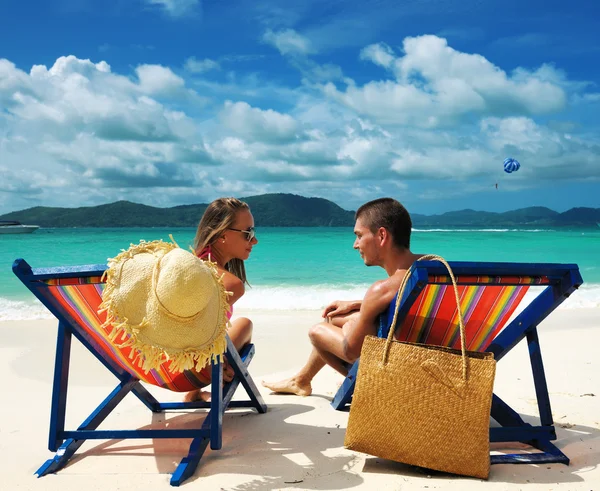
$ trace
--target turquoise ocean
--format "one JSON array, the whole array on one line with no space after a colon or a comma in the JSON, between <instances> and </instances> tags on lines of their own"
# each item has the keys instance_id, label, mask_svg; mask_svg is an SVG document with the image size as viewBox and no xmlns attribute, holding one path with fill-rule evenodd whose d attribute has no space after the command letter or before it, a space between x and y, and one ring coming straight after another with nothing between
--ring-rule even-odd
<instances>
[{"instance_id":1,"label":"turquoise ocean","mask_svg":"<svg viewBox=\"0 0 600 491\"><path fill-rule=\"evenodd\" d=\"M247 273L251 286L236 306L243 309L278 310L319 309L332 300L362 298L367 287L374 281L385 277L385 272L379 267L366 267L353 247L353 228L258 228L257 232L258 242L246 264ZM449 260L466 261L578 263L585 284L563 304L562 308L600 307L600 229L580 230L456 229L414 229L410 247L416 253L435 253ZM23 258L33 267L43 267L90 264L106 264L107 259L141 240L169 240L170 233L180 246L187 249L192 244L195 228L89 228L53 229L49 228L22 235L0 235L0 320L52 318L14 275L10 266L16 258Z\"/></svg>"}]
</instances>

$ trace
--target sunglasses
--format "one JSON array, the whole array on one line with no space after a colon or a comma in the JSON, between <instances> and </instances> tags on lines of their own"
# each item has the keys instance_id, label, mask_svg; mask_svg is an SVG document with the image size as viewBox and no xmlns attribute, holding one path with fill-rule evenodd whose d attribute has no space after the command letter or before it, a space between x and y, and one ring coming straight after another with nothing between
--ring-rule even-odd
<instances>
[{"instance_id":1,"label":"sunglasses","mask_svg":"<svg viewBox=\"0 0 600 491\"><path fill-rule=\"evenodd\" d=\"M254 227L245 230L233 228L228 228L229 230L241 232L247 234L247 241L251 241L256 237L256 233Z\"/></svg>"}]
</instances>

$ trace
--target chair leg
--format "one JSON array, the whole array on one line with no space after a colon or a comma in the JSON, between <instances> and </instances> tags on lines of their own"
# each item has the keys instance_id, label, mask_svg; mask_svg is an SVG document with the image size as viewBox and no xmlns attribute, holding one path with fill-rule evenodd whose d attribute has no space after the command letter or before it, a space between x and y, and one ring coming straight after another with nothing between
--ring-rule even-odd
<instances>
[{"instance_id":1,"label":"chair leg","mask_svg":"<svg viewBox=\"0 0 600 491\"><path fill-rule=\"evenodd\" d=\"M345 410L350 402L352 398L356 381L359 363L357 360L350 369L348 374L339 388L331 404L335 410Z\"/></svg>"},{"instance_id":2,"label":"chair leg","mask_svg":"<svg viewBox=\"0 0 600 491\"><path fill-rule=\"evenodd\" d=\"M266 413L267 407L260 393L248 371L248 366L254 355L255 350L254 345L246 345L239 355L228 337L227 337L228 347L226 354L227 359L233 368L237 378L244 388L251 402L250 406L256 409L258 413Z\"/></svg>"},{"instance_id":3,"label":"chair leg","mask_svg":"<svg viewBox=\"0 0 600 491\"><path fill-rule=\"evenodd\" d=\"M506 403L495 394L493 394L491 412L491 417L498 423L503 426L524 426L525 423L518 413L515 411Z\"/></svg>"},{"instance_id":4,"label":"chair leg","mask_svg":"<svg viewBox=\"0 0 600 491\"><path fill-rule=\"evenodd\" d=\"M58 326L57 343L52 395L50 426L49 431L48 450L56 452L62 444L64 440L59 436L64 430L69 371L70 355L72 335L70 330L66 324L59 322Z\"/></svg>"},{"instance_id":5,"label":"chair leg","mask_svg":"<svg viewBox=\"0 0 600 491\"><path fill-rule=\"evenodd\" d=\"M210 441L211 440L205 437L203 438L194 438L191 444L188 455L182 460L172 475L170 482L171 486L178 486L193 475Z\"/></svg>"},{"instance_id":6,"label":"chair leg","mask_svg":"<svg viewBox=\"0 0 600 491\"><path fill-rule=\"evenodd\" d=\"M495 395L492 404L492 417L504 427L525 430L544 430L545 434L542 438L527 439L523 438L519 441L537 449L541 451L540 453L524 454L495 455L491 457L491 463L535 464L550 463L560 463L568 465L571 460L555 445L550 441L557 439L553 421L548 391L541 354L537 329L533 326L526 334L541 424L536 427L525 423L515 411Z\"/></svg>"},{"instance_id":7,"label":"chair leg","mask_svg":"<svg viewBox=\"0 0 600 491\"><path fill-rule=\"evenodd\" d=\"M140 384L136 384L132 389L132 393L136 395L140 401L144 403L152 412L158 413L163 412L163 409L160 402L144 387Z\"/></svg>"},{"instance_id":8,"label":"chair leg","mask_svg":"<svg viewBox=\"0 0 600 491\"><path fill-rule=\"evenodd\" d=\"M222 432L223 414L225 410L223 398L223 391L222 387L223 383L223 373L221 359L218 363L212 362L211 397L211 409L207 417L207 421L210 421L210 439L211 449L216 450L220 449L222 446Z\"/></svg>"},{"instance_id":9,"label":"chair leg","mask_svg":"<svg viewBox=\"0 0 600 491\"><path fill-rule=\"evenodd\" d=\"M58 448L55 455L52 459L48 459L45 463L36 470L34 474L38 476L38 478L50 473L56 472L64 467L77 450L84 442L84 440L78 441L72 439L68 439Z\"/></svg>"},{"instance_id":10,"label":"chair leg","mask_svg":"<svg viewBox=\"0 0 600 491\"><path fill-rule=\"evenodd\" d=\"M95 430L102 422L122 400L132 389L135 385L140 383L137 379L132 379L118 385L90 415L78 428L78 430ZM56 472L66 465L70 459L81 445L85 442L85 439L76 440L72 438L68 438L57 450L55 456L44 463L35 473L39 477L51 473ZM64 430L57 435L59 439Z\"/></svg>"},{"instance_id":11,"label":"chair leg","mask_svg":"<svg viewBox=\"0 0 600 491\"><path fill-rule=\"evenodd\" d=\"M536 394L541 423L545 426L553 426L553 421L551 407L541 353L537 329L533 328L527 332L527 340Z\"/></svg>"}]
</instances>

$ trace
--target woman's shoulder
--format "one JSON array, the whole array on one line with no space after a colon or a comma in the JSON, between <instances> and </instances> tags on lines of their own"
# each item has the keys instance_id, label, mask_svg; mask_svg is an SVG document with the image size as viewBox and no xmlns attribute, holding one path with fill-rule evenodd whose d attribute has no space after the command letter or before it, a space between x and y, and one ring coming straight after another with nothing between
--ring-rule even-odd
<instances>
[{"instance_id":1,"label":"woman's shoulder","mask_svg":"<svg viewBox=\"0 0 600 491\"><path fill-rule=\"evenodd\" d=\"M225 268L218 267L218 271L222 278L226 290L232 292L235 300L239 299L245 292L245 286L242 280L232 273L224 269Z\"/></svg>"}]
</instances>

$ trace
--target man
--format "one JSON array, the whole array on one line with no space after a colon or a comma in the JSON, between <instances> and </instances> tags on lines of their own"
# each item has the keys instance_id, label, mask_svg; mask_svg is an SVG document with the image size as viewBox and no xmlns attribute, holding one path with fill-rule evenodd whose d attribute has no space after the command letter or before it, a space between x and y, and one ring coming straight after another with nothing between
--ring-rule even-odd
<instances>
[{"instance_id":1,"label":"man","mask_svg":"<svg viewBox=\"0 0 600 491\"><path fill-rule=\"evenodd\" d=\"M411 219L406 209L397 201L391 198L381 198L362 205L356 212L354 231L356 237L353 247L358 250L366 266L381 266L387 273L389 278L375 282L369 287L362 301L336 301L325 307L322 316L328 320L315 325L308 331L313 349L306 364L295 376L282 381L261 383L266 387L277 393L289 393L308 397L312 392L311 382L315 375L327 364L342 374L347 375L349 367L359 356L365 336L376 335L378 317L387 307L396 295L405 274L415 260L422 256L410 252Z\"/></svg>"}]
</instances>

